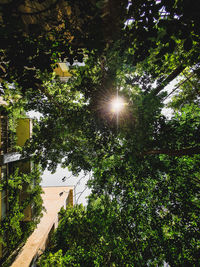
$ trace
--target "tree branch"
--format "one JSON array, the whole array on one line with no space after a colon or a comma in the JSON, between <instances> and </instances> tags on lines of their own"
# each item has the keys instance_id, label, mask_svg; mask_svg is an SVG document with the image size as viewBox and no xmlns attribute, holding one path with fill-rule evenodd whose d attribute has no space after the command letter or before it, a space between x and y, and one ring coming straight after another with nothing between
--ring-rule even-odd
<instances>
[{"instance_id":1,"label":"tree branch","mask_svg":"<svg viewBox=\"0 0 200 267\"><path fill-rule=\"evenodd\" d=\"M193 73L188 77L186 77L186 79L180 83L166 96L163 101L166 99L172 94L182 85L189 80L190 82L190 77L191 79L193 75L194 77L195 73Z\"/></svg>"},{"instance_id":2,"label":"tree branch","mask_svg":"<svg viewBox=\"0 0 200 267\"><path fill-rule=\"evenodd\" d=\"M180 157L183 156L188 155L188 156L196 154L200 154L200 146L195 146L197 147L183 148L185 149L175 150L168 149L152 150L141 153L143 156L146 155L154 155L165 154L171 156L176 156Z\"/></svg>"},{"instance_id":3,"label":"tree branch","mask_svg":"<svg viewBox=\"0 0 200 267\"><path fill-rule=\"evenodd\" d=\"M159 86L152 91L153 95L157 95L160 91L164 89L166 85L167 85L177 77L186 67L182 65L181 65L177 67Z\"/></svg>"}]
</instances>

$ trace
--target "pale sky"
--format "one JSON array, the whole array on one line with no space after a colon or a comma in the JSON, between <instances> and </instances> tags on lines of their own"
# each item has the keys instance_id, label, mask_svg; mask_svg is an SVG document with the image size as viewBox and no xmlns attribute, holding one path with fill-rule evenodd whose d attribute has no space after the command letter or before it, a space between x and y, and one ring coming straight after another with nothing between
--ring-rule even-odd
<instances>
[{"instance_id":1,"label":"pale sky","mask_svg":"<svg viewBox=\"0 0 200 267\"><path fill-rule=\"evenodd\" d=\"M87 197L91 191L87 188L86 184L89 178L89 175L85 175L82 171L78 177L72 176L72 175L68 170L67 168L64 169L59 166L58 165L56 172L53 174L45 169L43 176L42 177L42 181L41 185L44 186L74 186L74 202L77 204L83 203L81 204L85 205L87 204ZM61 180L65 177L66 177L65 181Z\"/></svg>"}]
</instances>

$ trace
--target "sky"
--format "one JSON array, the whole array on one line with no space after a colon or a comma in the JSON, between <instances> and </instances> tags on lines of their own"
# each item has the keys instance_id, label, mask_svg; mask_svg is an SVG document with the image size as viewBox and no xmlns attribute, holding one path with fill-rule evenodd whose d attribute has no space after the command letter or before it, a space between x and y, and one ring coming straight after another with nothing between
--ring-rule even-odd
<instances>
[{"instance_id":1,"label":"sky","mask_svg":"<svg viewBox=\"0 0 200 267\"><path fill-rule=\"evenodd\" d=\"M166 90L169 95L175 87L178 81L177 80L176 78L175 80L174 80L165 87L165 92ZM166 116L169 120L172 116L173 110L171 108L167 108L165 106L162 110L162 114ZM164 104L167 105L170 101L173 95L174 96L175 94L176 93L172 94L164 100Z\"/></svg>"},{"instance_id":2,"label":"sky","mask_svg":"<svg viewBox=\"0 0 200 267\"><path fill-rule=\"evenodd\" d=\"M59 164L56 171L53 175L50 171L45 170L42 176L42 182L41 184L43 187L48 186L74 186L74 203L76 204L80 204L82 203L85 207L87 204L87 196L89 195L90 191L86 184L90 176L89 174L85 176L83 172L82 171L78 177L73 176L68 170L67 168L63 169ZM61 180L64 178L65 181Z\"/></svg>"}]
</instances>

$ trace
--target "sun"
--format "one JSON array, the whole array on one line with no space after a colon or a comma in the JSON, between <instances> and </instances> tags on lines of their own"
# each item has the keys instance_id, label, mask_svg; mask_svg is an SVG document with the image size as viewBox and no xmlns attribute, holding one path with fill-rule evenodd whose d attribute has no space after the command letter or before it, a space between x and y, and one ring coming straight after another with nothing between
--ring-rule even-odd
<instances>
[{"instance_id":1,"label":"sun","mask_svg":"<svg viewBox=\"0 0 200 267\"><path fill-rule=\"evenodd\" d=\"M118 97L114 99L111 101L111 111L114 113L118 113L123 110L124 104L125 106L124 100L120 97Z\"/></svg>"}]
</instances>

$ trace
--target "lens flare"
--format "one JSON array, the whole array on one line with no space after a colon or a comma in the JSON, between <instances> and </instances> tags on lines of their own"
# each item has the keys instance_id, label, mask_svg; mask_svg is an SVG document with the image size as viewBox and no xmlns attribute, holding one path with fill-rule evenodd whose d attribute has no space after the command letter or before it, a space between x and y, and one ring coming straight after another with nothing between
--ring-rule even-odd
<instances>
[{"instance_id":1,"label":"lens flare","mask_svg":"<svg viewBox=\"0 0 200 267\"><path fill-rule=\"evenodd\" d=\"M116 97L118 98L113 99L111 103L111 111L114 113L120 113L118 112L122 111L123 108L125 104L122 98Z\"/></svg>"}]
</instances>

